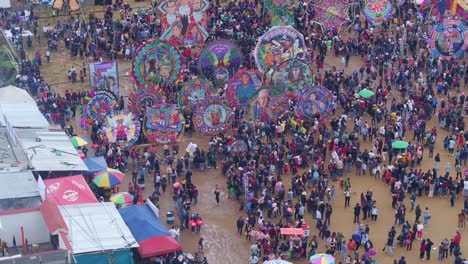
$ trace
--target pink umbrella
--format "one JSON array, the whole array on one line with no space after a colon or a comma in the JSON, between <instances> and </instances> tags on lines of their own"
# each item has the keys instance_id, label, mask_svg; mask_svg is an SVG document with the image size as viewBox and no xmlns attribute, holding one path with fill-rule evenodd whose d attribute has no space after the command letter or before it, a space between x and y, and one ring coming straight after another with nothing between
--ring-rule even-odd
<instances>
[{"instance_id":1,"label":"pink umbrella","mask_svg":"<svg viewBox=\"0 0 468 264\"><path fill-rule=\"evenodd\" d=\"M368 254L371 256L373 256L377 254L377 251L374 249L372 248L368 250Z\"/></svg>"}]
</instances>

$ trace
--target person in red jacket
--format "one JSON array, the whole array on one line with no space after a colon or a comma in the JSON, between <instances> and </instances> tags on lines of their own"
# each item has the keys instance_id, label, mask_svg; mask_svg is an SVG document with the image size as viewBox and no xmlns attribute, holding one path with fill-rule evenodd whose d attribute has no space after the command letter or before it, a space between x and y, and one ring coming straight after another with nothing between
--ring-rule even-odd
<instances>
[{"instance_id":1,"label":"person in red jacket","mask_svg":"<svg viewBox=\"0 0 468 264\"><path fill-rule=\"evenodd\" d=\"M455 246L460 246L461 238L462 238L460 232L458 231L457 230L456 234L453 239L453 244L454 242Z\"/></svg>"}]
</instances>

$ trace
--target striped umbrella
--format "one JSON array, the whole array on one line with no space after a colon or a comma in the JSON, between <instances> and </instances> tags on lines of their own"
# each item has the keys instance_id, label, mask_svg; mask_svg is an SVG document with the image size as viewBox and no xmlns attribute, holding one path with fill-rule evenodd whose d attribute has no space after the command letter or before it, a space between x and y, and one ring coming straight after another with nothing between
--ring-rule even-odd
<instances>
[{"instance_id":1,"label":"striped umbrella","mask_svg":"<svg viewBox=\"0 0 468 264\"><path fill-rule=\"evenodd\" d=\"M90 143L90 140L84 137L82 137L74 136L73 138L72 136L71 142L74 147L80 147L86 145Z\"/></svg>"},{"instance_id":2,"label":"striped umbrella","mask_svg":"<svg viewBox=\"0 0 468 264\"><path fill-rule=\"evenodd\" d=\"M124 179L125 175L126 174L124 174L118 170L107 168L107 170L105 171L98 172L93 180L93 183L97 185L95 186L102 187L106 187L108 188L118 184Z\"/></svg>"},{"instance_id":3,"label":"striped umbrella","mask_svg":"<svg viewBox=\"0 0 468 264\"><path fill-rule=\"evenodd\" d=\"M133 202L134 198L134 196L126 192L121 192L114 194L110 197L110 201L114 202L115 204L120 205L127 204Z\"/></svg>"},{"instance_id":4,"label":"striped umbrella","mask_svg":"<svg viewBox=\"0 0 468 264\"><path fill-rule=\"evenodd\" d=\"M335 264L335 258L332 256L327 254L323 254L323 253L321 254L316 254L310 257L309 264Z\"/></svg>"}]
</instances>

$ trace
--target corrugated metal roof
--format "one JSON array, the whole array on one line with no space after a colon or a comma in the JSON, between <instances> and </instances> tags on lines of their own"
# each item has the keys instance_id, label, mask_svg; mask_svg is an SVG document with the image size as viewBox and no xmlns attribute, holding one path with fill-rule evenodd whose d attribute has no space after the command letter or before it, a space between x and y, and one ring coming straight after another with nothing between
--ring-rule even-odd
<instances>
[{"instance_id":1,"label":"corrugated metal roof","mask_svg":"<svg viewBox=\"0 0 468 264\"><path fill-rule=\"evenodd\" d=\"M45 128L50 125L38 108L35 102L31 102L27 103L0 103L0 121L4 127L5 125L5 117L9 123L12 127L23 128Z\"/></svg>"},{"instance_id":2,"label":"corrugated metal roof","mask_svg":"<svg viewBox=\"0 0 468 264\"><path fill-rule=\"evenodd\" d=\"M16 172L0 173L0 199L22 198L40 196L37 183L33 175L29 170L24 172Z\"/></svg>"},{"instance_id":3,"label":"corrugated metal roof","mask_svg":"<svg viewBox=\"0 0 468 264\"><path fill-rule=\"evenodd\" d=\"M59 209L69 230L67 236L72 248L73 254L77 254L100 251L138 247L138 244L113 203L95 203L93 204L86 204L59 206Z\"/></svg>"},{"instance_id":4,"label":"corrugated metal roof","mask_svg":"<svg viewBox=\"0 0 468 264\"><path fill-rule=\"evenodd\" d=\"M69 137L63 132L50 132L40 129L19 129L15 128L15 132L24 150L31 165L35 171L87 171L88 169L75 148L71 143Z\"/></svg>"}]
</instances>

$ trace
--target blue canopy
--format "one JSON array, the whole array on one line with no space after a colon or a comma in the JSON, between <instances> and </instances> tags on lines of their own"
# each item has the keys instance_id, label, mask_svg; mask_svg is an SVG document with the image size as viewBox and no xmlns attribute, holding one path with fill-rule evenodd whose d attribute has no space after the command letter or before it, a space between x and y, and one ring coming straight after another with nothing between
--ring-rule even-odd
<instances>
[{"instance_id":1,"label":"blue canopy","mask_svg":"<svg viewBox=\"0 0 468 264\"><path fill-rule=\"evenodd\" d=\"M162 236L170 236L170 234L165 227L156 216L148 205L144 204L145 205L137 205L131 206L124 208L119 209L119 213L120 213L124 221L129 228L137 242L140 242L153 237Z\"/></svg>"},{"instance_id":2,"label":"blue canopy","mask_svg":"<svg viewBox=\"0 0 468 264\"><path fill-rule=\"evenodd\" d=\"M103 156L98 156L100 157L88 157L85 159L84 160L85 165L87 166L90 172L92 172L105 171L108 167L106 161Z\"/></svg>"}]
</instances>

